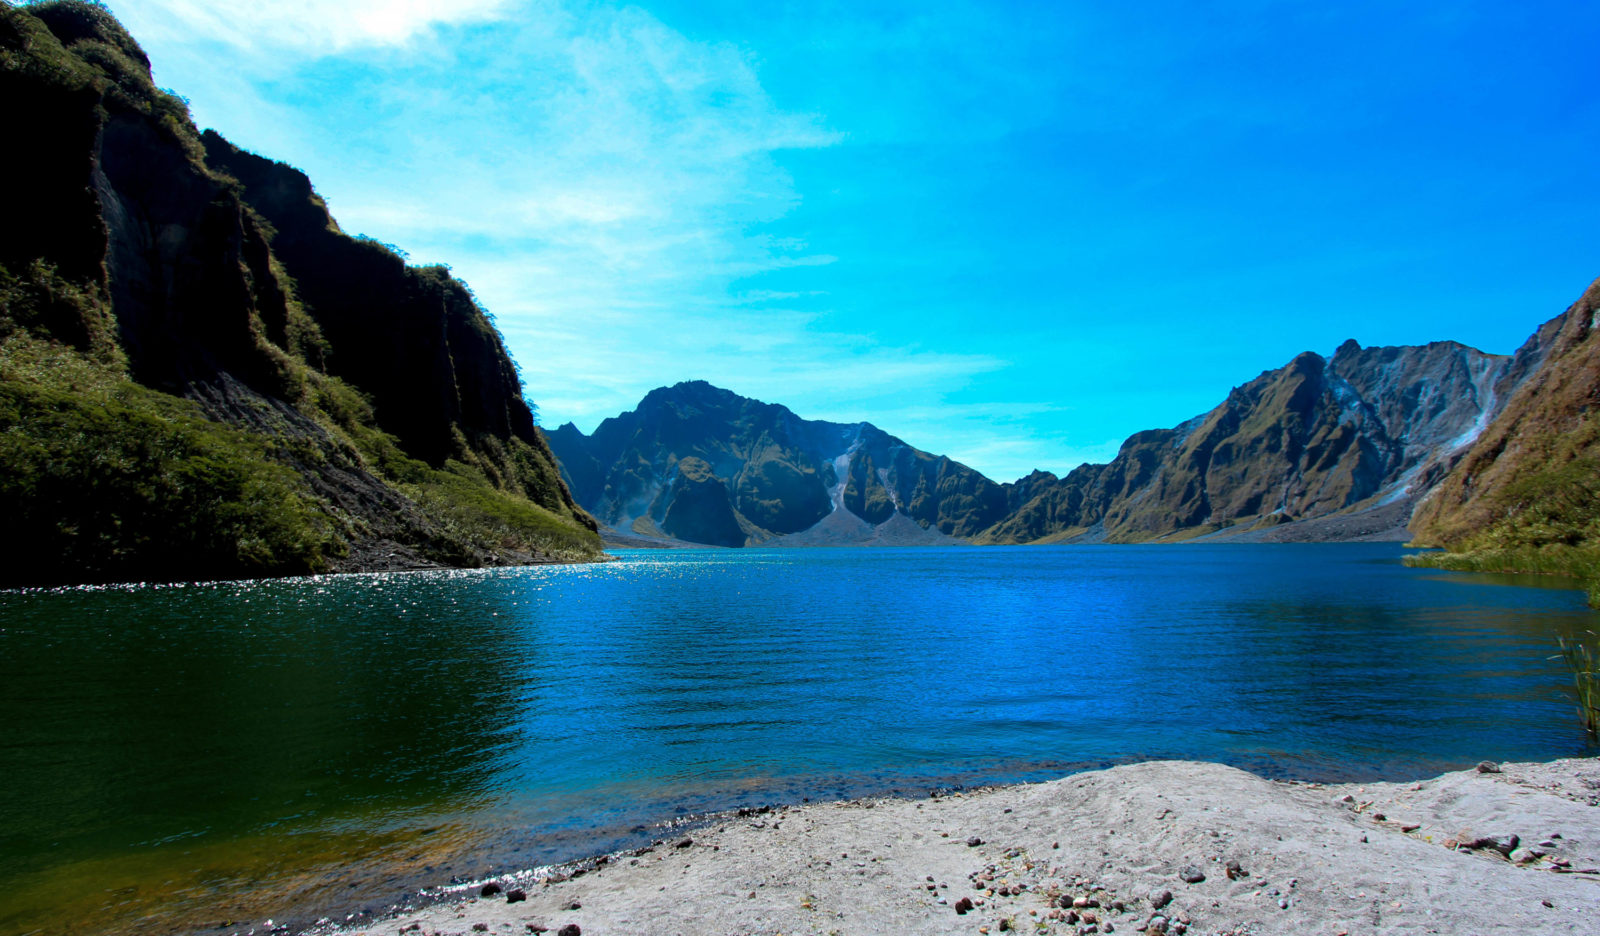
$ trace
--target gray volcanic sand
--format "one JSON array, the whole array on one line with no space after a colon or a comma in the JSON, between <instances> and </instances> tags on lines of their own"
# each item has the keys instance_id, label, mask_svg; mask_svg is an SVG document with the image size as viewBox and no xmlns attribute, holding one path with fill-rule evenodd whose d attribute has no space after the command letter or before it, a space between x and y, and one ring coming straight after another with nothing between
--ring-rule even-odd
<instances>
[{"instance_id":1,"label":"gray volcanic sand","mask_svg":"<svg viewBox=\"0 0 1600 936\"><path fill-rule=\"evenodd\" d=\"M479 899L477 887L457 898L342 933L524 933L575 926L584 934L974 934L1023 933L1360 934L1441 933L1600 934L1600 761L1585 759L1453 773L1420 783L1326 785L1269 781L1227 766L1189 762L1152 762L1075 775L1054 781L915 800L865 800L794 807L732 819L642 851L584 863L581 875L552 883L548 871L500 879L504 888L526 890L526 901L508 902L504 893ZM1518 835L1520 851L1477 841ZM955 909L962 897L976 905L963 915ZM1204 880L1184 881L1185 869L1203 874Z\"/></svg>"}]
</instances>

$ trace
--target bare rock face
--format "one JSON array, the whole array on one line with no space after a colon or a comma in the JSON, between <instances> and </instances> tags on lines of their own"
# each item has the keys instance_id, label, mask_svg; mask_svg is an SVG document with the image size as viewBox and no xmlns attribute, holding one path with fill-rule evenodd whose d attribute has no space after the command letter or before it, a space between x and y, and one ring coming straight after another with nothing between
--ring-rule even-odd
<instances>
[{"instance_id":1,"label":"bare rock face","mask_svg":"<svg viewBox=\"0 0 1600 936\"><path fill-rule=\"evenodd\" d=\"M550 444L579 503L612 528L644 535L663 533L682 540L718 545L782 544L785 536L800 542L835 545L948 541L973 535L1005 516L1006 489L954 460L925 453L867 423L843 424L801 419L785 407L749 399L697 380L651 391L635 410L604 421L587 437L569 423L550 434ZM727 505L700 487L703 474L724 487ZM710 512L692 520L693 511Z\"/></svg>"},{"instance_id":2,"label":"bare rock face","mask_svg":"<svg viewBox=\"0 0 1600 936\"><path fill-rule=\"evenodd\" d=\"M1524 372L1515 359L1483 353L1449 341L1414 347L1364 349L1349 340L1329 359L1310 352L1233 390L1220 406L1175 428L1145 431L1130 437L1110 465L1084 465L1059 481L1033 476L1017 484L1032 493L1002 521L980 535L978 542L1083 541L1132 542L1261 529L1381 506L1424 493L1495 416Z\"/></svg>"},{"instance_id":3,"label":"bare rock face","mask_svg":"<svg viewBox=\"0 0 1600 936\"><path fill-rule=\"evenodd\" d=\"M636 410L604 422L590 437L567 425L552 435L552 445L579 503L619 530L661 531L671 473L683 457L701 458L724 483L748 545L794 536L793 544L870 543L896 518L907 518L923 530L980 543L1160 541L1210 535L1270 540L1402 537L1412 506L1445 477L1541 364L1555 339L1553 330L1512 357L1488 354L1450 341L1414 347L1365 348L1349 340L1329 358L1309 352L1234 389L1219 406L1178 426L1134 433L1108 465L1083 465L1063 477L1040 471L1003 486L958 463L918 450L866 423L847 425L802 420L785 408L750 400L697 381L651 392Z\"/></svg>"},{"instance_id":4,"label":"bare rock face","mask_svg":"<svg viewBox=\"0 0 1600 936\"><path fill-rule=\"evenodd\" d=\"M1571 307L1539 328L1515 355L1511 369L1521 379L1499 389L1508 399L1496 417L1463 453L1458 463L1417 510L1411 525L1418 541L1428 545L1459 546L1579 545L1596 537L1593 518L1600 509L1592 492L1600 458L1600 422L1595 415L1600 404L1600 283L1597 279Z\"/></svg>"}]
</instances>

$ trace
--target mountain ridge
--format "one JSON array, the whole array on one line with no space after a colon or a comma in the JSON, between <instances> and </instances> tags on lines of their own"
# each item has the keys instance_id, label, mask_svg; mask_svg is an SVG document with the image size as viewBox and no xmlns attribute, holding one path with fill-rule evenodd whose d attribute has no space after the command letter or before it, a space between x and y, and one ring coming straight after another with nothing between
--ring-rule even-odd
<instances>
[{"instance_id":1,"label":"mountain ridge","mask_svg":"<svg viewBox=\"0 0 1600 936\"><path fill-rule=\"evenodd\" d=\"M698 380L650 391L635 410L605 420L587 437L569 422L551 434L551 445L577 501L620 532L695 540L660 524L672 499L671 466L687 455L704 461L697 483L719 478L729 492L729 507L739 519L773 512L745 511L747 478L793 471L805 480L806 505L785 504L793 512L779 529L749 521L742 542L729 532L716 545L855 544L882 541L875 531L898 516L937 536L917 541L989 544L1180 541L1197 537L1250 540L1405 538L1411 505L1439 482L1543 359L1536 347L1512 356L1485 353L1450 340L1400 347L1363 347L1352 338L1326 357L1309 351L1234 388L1220 405L1176 426L1130 434L1110 463L1081 465L1061 477L1039 469L1013 482L997 483L962 464L922 451L868 423L829 423L804 420L782 405L752 400ZM699 407L722 415L686 435L683 421ZM777 456L762 460L758 434ZM825 490L833 507L818 510L818 495Z\"/></svg>"}]
</instances>

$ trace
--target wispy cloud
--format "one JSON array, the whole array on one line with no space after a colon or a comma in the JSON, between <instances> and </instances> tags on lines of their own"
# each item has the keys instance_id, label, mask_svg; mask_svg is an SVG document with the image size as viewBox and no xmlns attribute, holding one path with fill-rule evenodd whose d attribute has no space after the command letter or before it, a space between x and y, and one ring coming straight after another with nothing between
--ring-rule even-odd
<instances>
[{"instance_id":1,"label":"wispy cloud","mask_svg":"<svg viewBox=\"0 0 1600 936\"><path fill-rule=\"evenodd\" d=\"M271 50L296 54L332 55L354 47L404 45L438 26L496 19L509 5L510 0L277 0L272 2L219 4L205 0L115 0L114 9L139 38L152 41L210 39L250 52Z\"/></svg>"},{"instance_id":2,"label":"wispy cloud","mask_svg":"<svg viewBox=\"0 0 1600 936\"><path fill-rule=\"evenodd\" d=\"M586 430L663 384L697 377L826 418L871 419L894 431L921 434L913 443L944 451L934 406L980 377L1008 366L992 355L933 350L860 327L831 326L831 297L814 272L838 260L801 237L768 234L764 227L791 214L804 200L781 157L787 151L833 147L846 140L822 116L783 108L764 88L753 53L733 43L694 40L636 6L484 0L459 4L294 3L252 8L236 16L190 0L123 0L115 6L147 44L172 44L154 57L192 69L215 68L217 46L229 47L235 66L188 89L196 116L245 146L305 168L346 229L398 244L418 263L448 262L496 317L547 425L573 419ZM964 418L964 446L981 455L980 420Z\"/></svg>"}]
</instances>

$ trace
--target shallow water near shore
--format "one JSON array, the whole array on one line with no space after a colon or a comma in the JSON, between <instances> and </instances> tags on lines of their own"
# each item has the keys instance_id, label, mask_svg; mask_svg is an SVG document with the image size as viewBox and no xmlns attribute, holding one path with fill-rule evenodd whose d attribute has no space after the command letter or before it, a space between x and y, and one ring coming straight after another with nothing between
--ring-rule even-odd
<instances>
[{"instance_id":1,"label":"shallow water near shore","mask_svg":"<svg viewBox=\"0 0 1600 936\"><path fill-rule=\"evenodd\" d=\"M1600 626L1581 593L1544 580L1402 568L1395 544L625 552L603 565L0 593L0 933L231 931L389 907L420 886L634 845L677 816L741 805L1049 778L1075 769L1144 758L1206 759L1299 779L1414 779L1478 762L1593 754L1571 712L1554 640Z\"/></svg>"}]
</instances>

